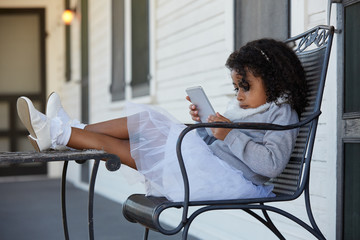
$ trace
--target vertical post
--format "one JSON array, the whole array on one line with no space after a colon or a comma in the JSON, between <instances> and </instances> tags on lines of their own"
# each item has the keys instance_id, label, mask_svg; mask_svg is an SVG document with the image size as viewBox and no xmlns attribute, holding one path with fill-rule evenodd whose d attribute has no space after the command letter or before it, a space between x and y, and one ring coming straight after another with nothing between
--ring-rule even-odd
<instances>
[{"instance_id":1,"label":"vertical post","mask_svg":"<svg viewBox=\"0 0 360 240\"><path fill-rule=\"evenodd\" d=\"M64 236L66 240L69 240L69 236L67 223L66 206L66 177L67 173L68 161L64 161L62 176L61 193L62 211L63 224Z\"/></svg>"}]
</instances>

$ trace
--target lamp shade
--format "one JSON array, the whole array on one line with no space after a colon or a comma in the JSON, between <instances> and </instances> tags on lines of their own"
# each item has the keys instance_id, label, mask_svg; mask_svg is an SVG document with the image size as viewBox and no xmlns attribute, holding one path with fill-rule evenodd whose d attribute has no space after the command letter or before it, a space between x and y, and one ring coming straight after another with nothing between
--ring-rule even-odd
<instances>
[{"instance_id":1,"label":"lamp shade","mask_svg":"<svg viewBox=\"0 0 360 240\"><path fill-rule=\"evenodd\" d=\"M69 9L67 9L63 12L62 17L63 22L67 25L70 25L74 18L75 13L73 13L75 12Z\"/></svg>"}]
</instances>

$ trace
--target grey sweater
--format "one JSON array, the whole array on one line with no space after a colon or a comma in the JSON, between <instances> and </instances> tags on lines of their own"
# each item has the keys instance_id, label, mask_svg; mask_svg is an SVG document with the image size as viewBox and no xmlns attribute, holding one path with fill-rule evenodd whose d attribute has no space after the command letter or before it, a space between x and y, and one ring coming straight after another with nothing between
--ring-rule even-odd
<instances>
[{"instance_id":1,"label":"grey sweater","mask_svg":"<svg viewBox=\"0 0 360 240\"><path fill-rule=\"evenodd\" d=\"M251 181L256 185L260 185L269 180L269 178L275 177L281 173L285 167L290 157L297 136L298 130L275 131L255 130L245 130L235 129L231 130L224 140L218 140L212 136L209 136L205 129L198 129L198 133L209 146L215 155L232 166L242 171L245 178ZM233 120L233 122L255 122L270 123L284 125L292 124L298 122L298 114L291 108L289 104L282 104L279 106L272 102L269 108L264 112L255 114L241 119Z\"/></svg>"}]
</instances>

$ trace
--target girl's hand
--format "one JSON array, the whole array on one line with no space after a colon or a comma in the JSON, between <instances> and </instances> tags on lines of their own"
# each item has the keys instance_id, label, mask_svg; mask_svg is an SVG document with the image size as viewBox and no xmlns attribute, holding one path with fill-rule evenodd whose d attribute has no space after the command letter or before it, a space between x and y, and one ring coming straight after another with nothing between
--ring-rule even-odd
<instances>
[{"instance_id":1,"label":"girl's hand","mask_svg":"<svg viewBox=\"0 0 360 240\"><path fill-rule=\"evenodd\" d=\"M232 129L224 128L211 128L212 134L213 132L214 137L220 140L224 140L225 139L227 135ZM225 122L230 123L231 121L217 112L216 115L213 115L209 116L208 121L209 123L216 122Z\"/></svg>"},{"instance_id":2,"label":"girl's hand","mask_svg":"<svg viewBox=\"0 0 360 240\"><path fill-rule=\"evenodd\" d=\"M198 111L195 105L194 104L190 104L189 107L190 111L189 112L191 116L192 120L199 122L200 122L200 118L198 114ZM189 97L190 96L186 96L186 99L191 102L191 101Z\"/></svg>"}]
</instances>

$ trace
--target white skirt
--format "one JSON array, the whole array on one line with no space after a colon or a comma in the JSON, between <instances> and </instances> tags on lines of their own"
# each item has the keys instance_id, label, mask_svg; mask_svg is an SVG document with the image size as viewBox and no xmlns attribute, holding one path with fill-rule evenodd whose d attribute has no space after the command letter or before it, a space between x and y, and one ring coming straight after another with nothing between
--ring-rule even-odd
<instances>
[{"instance_id":1,"label":"white skirt","mask_svg":"<svg viewBox=\"0 0 360 240\"><path fill-rule=\"evenodd\" d=\"M127 103L125 108L126 112L130 143L131 156L134 158L138 171L143 174L146 180L146 185L147 195L163 196L172 201L180 201L184 200L184 185L176 153L176 144L179 134L186 126L175 119L163 109L159 109L146 105ZM197 133L195 130L188 133L183 140L182 147L182 154L188 176L190 188L190 200L218 200L263 197L269 197L274 196L271 186L259 186L255 185L250 181L244 178L241 171L230 166L225 162L213 154L207 145Z\"/></svg>"}]
</instances>

